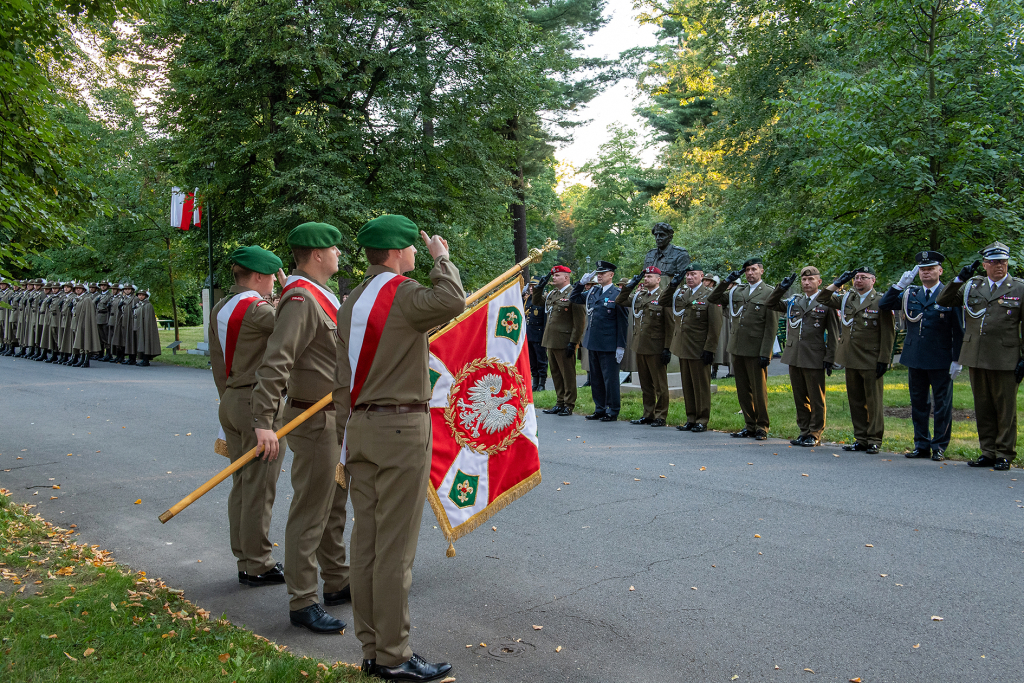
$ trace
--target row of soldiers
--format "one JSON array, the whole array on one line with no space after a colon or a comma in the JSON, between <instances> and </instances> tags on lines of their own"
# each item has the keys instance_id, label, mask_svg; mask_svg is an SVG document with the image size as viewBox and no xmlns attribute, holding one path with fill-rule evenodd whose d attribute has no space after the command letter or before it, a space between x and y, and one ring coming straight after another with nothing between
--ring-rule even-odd
<instances>
[{"instance_id":1,"label":"row of soldiers","mask_svg":"<svg viewBox=\"0 0 1024 683\"><path fill-rule=\"evenodd\" d=\"M575 351L581 342L591 356L595 412L586 419L612 421L619 412L618 370L624 354L627 316L635 318L631 349L636 352L645 414L631 423L665 427L669 400L667 366L674 354L678 359L687 420L677 430L705 432L710 417L711 371L723 332L728 331L729 366L736 378L737 395L746 426L731 436L768 439L767 369L771 361L781 314L787 331L782 363L788 365L800 434L791 444L806 447L818 446L826 422L826 379L838 365L843 368L856 443L844 445L843 450L878 453L884 433L883 378L893 360L896 315L901 315L908 331L900 363L908 368L915 447L906 457L942 461L952 433L952 382L964 366L969 368L982 456L969 464L1006 471L1016 456L1016 392L1024 374L1024 344L1021 333L1024 281L1008 276L1009 248L997 241L981 250L982 259L962 269L947 286L941 282L943 255L935 251L918 252L915 266L886 292L875 291L876 273L869 265L845 272L823 289L820 270L809 265L772 286L763 281L764 262L754 257L717 282L691 262L678 273L666 273L650 265L619 288L612 283L616 265L601 261L573 287L569 268L559 265L536 283L531 304L544 307L546 322L541 343L547 353L558 401L544 413L570 416L576 400ZM799 281L799 292L790 291Z\"/></svg>"},{"instance_id":2,"label":"row of soldiers","mask_svg":"<svg viewBox=\"0 0 1024 683\"><path fill-rule=\"evenodd\" d=\"M152 358L160 354L158 325L148 289L136 291L134 285L103 282L88 283L72 281L52 282L38 278L12 282L0 278L0 305L0 325L0 355L71 366L88 368L92 360L148 367Z\"/></svg>"}]
</instances>

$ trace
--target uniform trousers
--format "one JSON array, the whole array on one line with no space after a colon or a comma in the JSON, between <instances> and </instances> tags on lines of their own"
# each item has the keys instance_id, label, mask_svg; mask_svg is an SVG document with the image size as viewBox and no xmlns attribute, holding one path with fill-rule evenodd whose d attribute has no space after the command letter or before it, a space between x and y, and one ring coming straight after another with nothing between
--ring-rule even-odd
<instances>
[{"instance_id":1,"label":"uniform trousers","mask_svg":"<svg viewBox=\"0 0 1024 683\"><path fill-rule=\"evenodd\" d=\"M1017 419L1016 408L1016 398L1019 385L1016 381L1012 370L991 370L969 367L980 444L983 456L993 458L1005 458L1012 462L1016 456Z\"/></svg>"},{"instance_id":2,"label":"uniform trousers","mask_svg":"<svg viewBox=\"0 0 1024 683\"><path fill-rule=\"evenodd\" d=\"M257 457L232 475L232 487L228 497L228 514L231 551L237 560L237 569L252 575L259 575L275 566L269 534L273 505L276 495L276 484L281 471L279 459L269 463ZM251 398L252 386L241 388L227 388L219 404L219 419L225 434L229 456L232 463L258 444L252 427ZM282 438L280 447L282 455L286 446L286 440ZM279 429L281 425L279 418L275 420L274 429Z\"/></svg>"},{"instance_id":3,"label":"uniform trousers","mask_svg":"<svg viewBox=\"0 0 1024 683\"><path fill-rule=\"evenodd\" d=\"M669 404L669 394L667 372L667 366L661 363L660 354L636 354L636 362L642 394L643 406L643 417L663 420L667 419ZM618 378L616 372L616 383Z\"/></svg>"},{"instance_id":4,"label":"uniform trousers","mask_svg":"<svg viewBox=\"0 0 1024 683\"><path fill-rule=\"evenodd\" d=\"M616 418L620 411L620 402L619 363L615 362L615 351L600 351L588 350L591 363L591 384L592 395L595 405L595 413L609 415Z\"/></svg>"},{"instance_id":5,"label":"uniform trousers","mask_svg":"<svg viewBox=\"0 0 1024 683\"><path fill-rule=\"evenodd\" d=\"M846 368L845 373L848 398L855 439L859 443L881 446L884 430L883 396L884 390L884 378L877 378L875 369L866 370Z\"/></svg>"},{"instance_id":6,"label":"uniform trousers","mask_svg":"<svg viewBox=\"0 0 1024 683\"><path fill-rule=\"evenodd\" d=\"M751 431L761 429L767 432L769 428L769 419L767 405L767 390L766 369L760 367L760 357L744 356L732 354L729 365L735 376L738 400L745 420L745 428Z\"/></svg>"},{"instance_id":7,"label":"uniform trousers","mask_svg":"<svg viewBox=\"0 0 1024 683\"><path fill-rule=\"evenodd\" d=\"M575 368L576 364L575 354L568 355L564 348L549 348L549 366L556 393L557 405L573 410L577 399L577 392Z\"/></svg>"},{"instance_id":8,"label":"uniform trousers","mask_svg":"<svg viewBox=\"0 0 1024 683\"><path fill-rule=\"evenodd\" d=\"M701 360L679 358L679 362L682 388L687 422L707 425L710 417L711 399L710 385L711 379L711 366L704 364Z\"/></svg>"},{"instance_id":9,"label":"uniform trousers","mask_svg":"<svg viewBox=\"0 0 1024 683\"><path fill-rule=\"evenodd\" d=\"M357 407L350 418L346 431L347 461L355 521L352 534L352 596L355 633L362 645L363 659L376 659L377 664L390 667L400 665L413 655L409 644L410 620L408 600L431 461L431 417L425 413L393 414L361 410Z\"/></svg>"},{"instance_id":10,"label":"uniform trousers","mask_svg":"<svg viewBox=\"0 0 1024 683\"><path fill-rule=\"evenodd\" d=\"M952 409L952 392L953 382L947 369L923 369L909 368L909 388L915 447L924 450L946 450L951 439ZM929 423L929 415L934 409L934 437L930 436ZM929 403L929 388L933 397L933 405Z\"/></svg>"},{"instance_id":11,"label":"uniform trousers","mask_svg":"<svg viewBox=\"0 0 1024 683\"><path fill-rule=\"evenodd\" d=\"M531 375L537 378L546 378L548 371L548 356L547 351L540 342L528 341L528 347Z\"/></svg>"},{"instance_id":12,"label":"uniform trousers","mask_svg":"<svg viewBox=\"0 0 1024 683\"><path fill-rule=\"evenodd\" d=\"M826 374L824 368L806 368L789 365L789 374L795 402L797 424L800 430L800 437L811 436L816 439L820 439L824 429L826 420Z\"/></svg>"},{"instance_id":13,"label":"uniform trousers","mask_svg":"<svg viewBox=\"0 0 1024 683\"><path fill-rule=\"evenodd\" d=\"M336 467L340 459L340 447L337 441L334 411L321 410L291 432L287 440L293 454L291 476L293 495L285 530L285 555L284 572L290 598L290 610L298 611L318 602L317 564L324 583L324 592L337 592L349 585L349 572L344 545L341 541L346 517L347 490L337 485L335 479ZM290 421L302 413L301 409L288 405L284 412L284 422Z\"/></svg>"}]
</instances>

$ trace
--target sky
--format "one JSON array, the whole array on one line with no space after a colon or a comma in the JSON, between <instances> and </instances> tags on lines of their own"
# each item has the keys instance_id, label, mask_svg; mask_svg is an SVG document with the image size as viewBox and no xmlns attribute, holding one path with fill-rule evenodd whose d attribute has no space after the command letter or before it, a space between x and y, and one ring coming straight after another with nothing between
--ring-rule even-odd
<instances>
[{"instance_id":1,"label":"sky","mask_svg":"<svg viewBox=\"0 0 1024 683\"><path fill-rule=\"evenodd\" d=\"M633 109L644 101L636 88L635 79L624 80L609 88L582 110L579 118L591 122L573 130L573 143L560 145L554 155L559 161L577 168L598 155L600 146L610 138L607 128L610 124L619 123L638 130L643 130L643 120L633 114ZM656 44L654 27L648 26L641 27L635 19L631 0L608 0L604 15L612 17L607 25L591 37L585 55L590 56L615 58L623 51L635 47ZM653 163L656 153L656 149L648 148L643 156L644 162Z\"/></svg>"}]
</instances>

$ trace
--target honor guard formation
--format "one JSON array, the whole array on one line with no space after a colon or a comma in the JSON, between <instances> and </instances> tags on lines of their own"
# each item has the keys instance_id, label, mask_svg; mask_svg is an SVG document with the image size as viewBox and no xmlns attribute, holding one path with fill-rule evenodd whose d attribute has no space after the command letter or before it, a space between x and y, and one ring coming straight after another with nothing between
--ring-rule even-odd
<instances>
[{"instance_id":1,"label":"honor guard formation","mask_svg":"<svg viewBox=\"0 0 1024 683\"><path fill-rule=\"evenodd\" d=\"M38 279L10 282L0 278L0 304L8 304L0 308L0 355L84 368L90 367L90 361L101 361L145 367L150 365L150 360L161 353L158 325L148 290L136 290L132 283L117 284L104 281L92 283L70 281L54 282Z\"/></svg>"}]
</instances>

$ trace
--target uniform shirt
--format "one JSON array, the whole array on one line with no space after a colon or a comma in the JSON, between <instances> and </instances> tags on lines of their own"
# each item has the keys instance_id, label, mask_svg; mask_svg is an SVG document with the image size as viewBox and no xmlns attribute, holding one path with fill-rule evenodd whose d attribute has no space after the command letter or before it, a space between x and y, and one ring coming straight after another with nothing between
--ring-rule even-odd
<instances>
[{"instance_id":1,"label":"uniform shirt","mask_svg":"<svg viewBox=\"0 0 1024 683\"><path fill-rule=\"evenodd\" d=\"M907 333L900 359L901 364L910 368L944 370L959 358L964 334L957 308L939 305L937 299L944 286L940 283L933 287L930 294L923 286L911 286L902 291L893 286L885 294L879 302L879 308L896 311L904 310L908 315L906 322ZM910 318L918 318L915 322Z\"/></svg>"},{"instance_id":2,"label":"uniform shirt","mask_svg":"<svg viewBox=\"0 0 1024 683\"><path fill-rule=\"evenodd\" d=\"M584 304L589 321L588 332L583 346L589 351L602 352L613 352L620 348L625 348L628 323L626 311L624 307L616 303L620 290L613 285L592 288L589 292L585 291L583 285L578 283L568 298L575 304Z\"/></svg>"},{"instance_id":3,"label":"uniform shirt","mask_svg":"<svg viewBox=\"0 0 1024 683\"><path fill-rule=\"evenodd\" d=\"M834 363L838 333L838 319L834 311L817 300L823 295L820 291L812 298L801 292L783 299L785 293L777 287L768 300L766 305L783 314L787 332L785 346L781 360L785 364L795 367L814 369L824 369L824 363Z\"/></svg>"},{"instance_id":4,"label":"uniform shirt","mask_svg":"<svg viewBox=\"0 0 1024 683\"><path fill-rule=\"evenodd\" d=\"M223 343L221 342L217 316L233 296L251 290L236 284L229 289L230 296L223 299L215 305L210 316L209 329L211 364L218 393L222 396L227 388L247 387L256 383L256 371L261 363L267 346L267 342L274 329L275 321L275 309L266 299L260 298L248 305L240 324L232 359L231 374L227 376Z\"/></svg>"},{"instance_id":5,"label":"uniform shirt","mask_svg":"<svg viewBox=\"0 0 1024 683\"><path fill-rule=\"evenodd\" d=\"M701 283L695 290L685 286L680 287L675 291L667 290L660 295L659 304L663 306L666 317L666 342L672 353L681 359L690 360L699 360L704 351L716 353L723 325L723 314L721 306L709 302L708 298L713 290Z\"/></svg>"},{"instance_id":6,"label":"uniform shirt","mask_svg":"<svg viewBox=\"0 0 1024 683\"><path fill-rule=\"evenodd\" d=\"M739 356L771 358L775 339L777 335L778 313L766 305L775 288L761 281L753 288L747 283L741 284L729 290L729 283L724 278L708 296L709 302L722 305L724 314L730 316L730 323L728 352Z\"/></svg>"},{"instance_id":7,"label":"uniform shirt","mask_svg":"<svg viewBox=\"0 0 1024 683\"><path fill-rule=\"evenodd\" d=\"M664 309L659 303L659 290L657 286L653 291L635 287L624 287L616 298L615 303L627 309L627 314L633 317L633 333L629 348L636 353L642 355L658 355L668 346L665 337L665 320L667 316Z\"/></svg>"},{"instance_id":8,"label":"uniform shirt","mask_svg":"<svg viewBox=\"0 0 1024 683\"><path fill-rule=\"evenodd\" d=\"M579 344L584 332L586 324L586 315L584 306L572 303L569 297L569 284L559 290L552 289L545 293L536 287L532 299L532 304L544 306L546 317L546 322L542 342L543 348L558 349L566 349L569 344Z\"/></svg>"},{"instance_id":9,"label":"uniform shirt","mask_svg":"<svg viewBox=\"0 0 1024 683\"><path fill-rule=\"evenodd\" d=\"M875 370L878 364L887 364L891 363L895 332L894 318L891 311L880 308L881 295L873 289L864 295L852 291L842 295L835 293L822 292L817 298L827 307L840 310L839 344L837 348L835 362L849 369L862 370Z\"/></svg>"},{"instance_id":10,"label":"uniform shirt","mask_svg":"<svg viewBox=\"0 0 1024 683\"><path fill-rule=\"evenodd\" d=\"M428 332L456 317L465 310L465 295L458 270L446 255L436 257L429 275L433 287L426 287L411 279L405 279L396 287L394 299L381 332L379 344L358 397L358 405L382 405L425 404L430 398ZM350 411L352 368L348 357L353 309L374 276L393 271L383 266L370 266L362 283L351 292L339 311L334 400L339 416L337 421L340 444L346 421L340 417Z\"/></svg>"},{"instance_id":11,"label":"uniform shirt","mask_svg":"<svg viewBox=\"0 0 1024 683\"><path fill-rule=\"evenodd\" d=\"M965 328L959 363L969 367L990 370L1012 371L1024 353L1024 342L1021 337L1022 327L1021 303L1024 299L1024 281L1008 276L1001 281L993 293L989 291L989 279L985 276L971 278L964 319ZM954 280L937 296L936 303L942 306L955 307L962 306L962 291L964 284Z\"/></svg>"},{"instance_id":12,"label":"uniform shirt","mask_svg":"<svg viewBox=\"0 0 1024 683\"><path fill-rule=\"evenodd\" d=\"M524 303L524 311L526 318L526 322L527 340L532 343L538 343L542 342L545 327L546 315L543 305L533 303L532 295Z\"/></svg>"}]
</instances>

